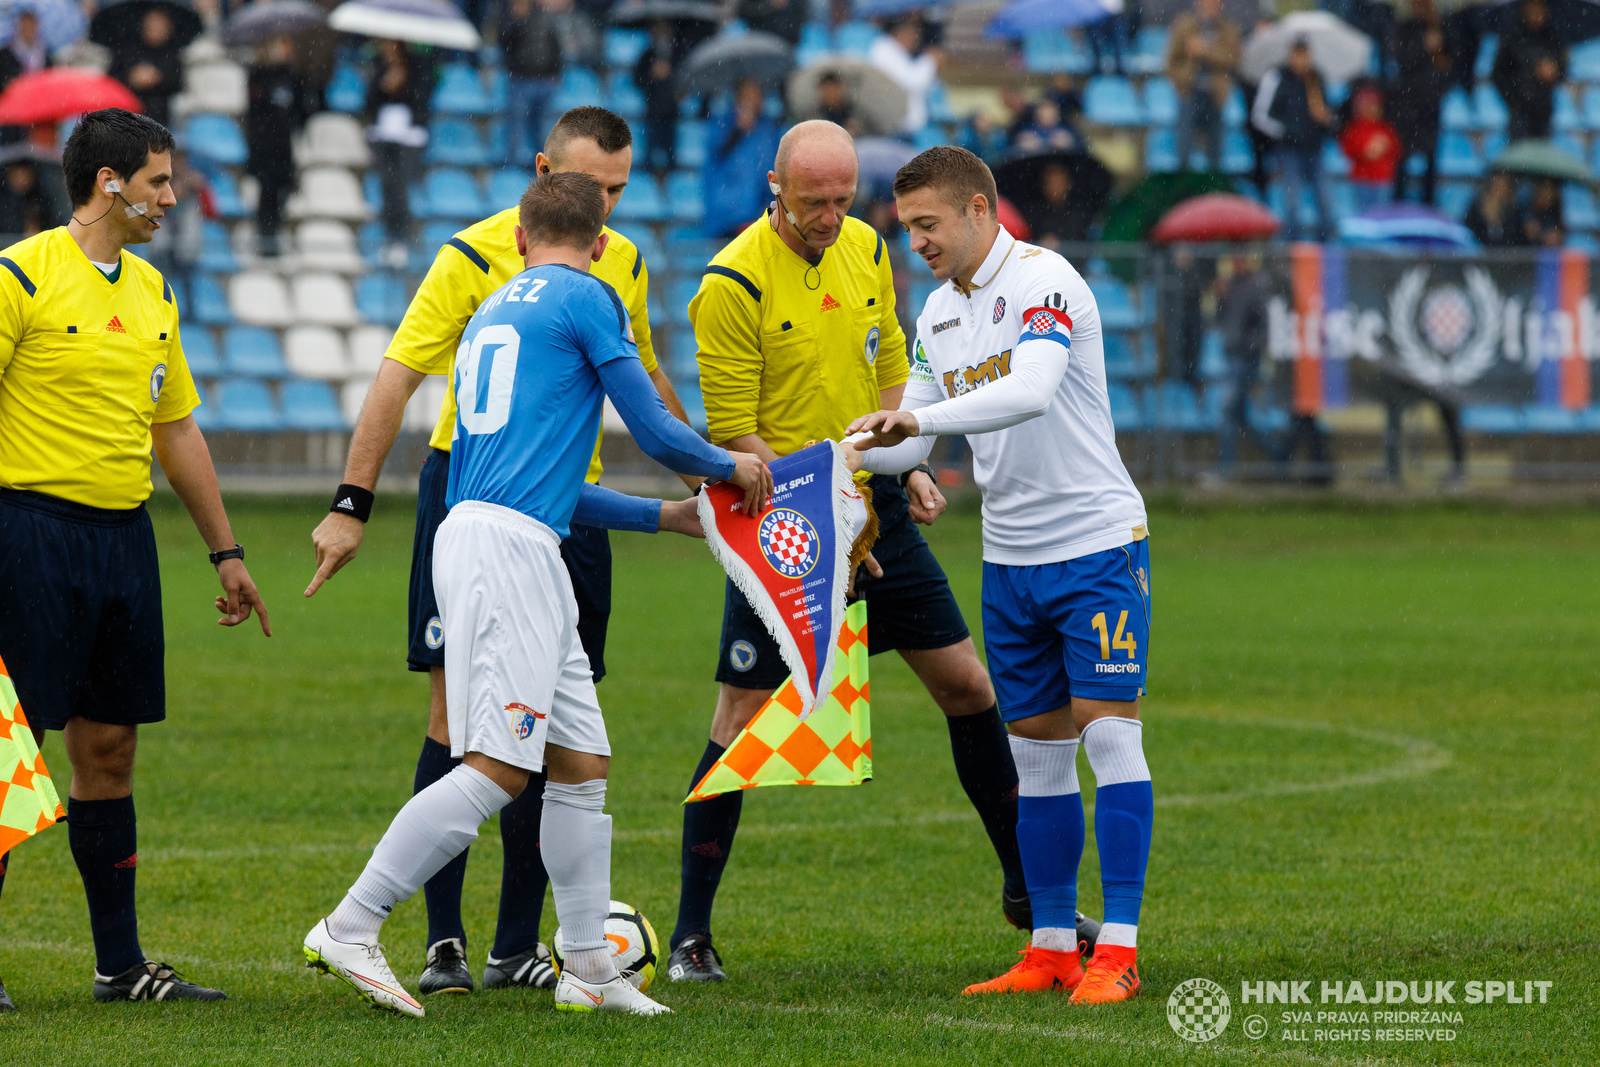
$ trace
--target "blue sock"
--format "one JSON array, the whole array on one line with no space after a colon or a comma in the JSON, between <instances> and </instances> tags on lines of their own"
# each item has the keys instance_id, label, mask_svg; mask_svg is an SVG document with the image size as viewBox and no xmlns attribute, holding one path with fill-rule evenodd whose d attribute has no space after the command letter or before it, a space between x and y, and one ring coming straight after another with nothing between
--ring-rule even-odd
<instances>
[{"instance_id":1,"label":"blue sock","mask_svg":"<svg viewBox=\"0 0 1600 1067\"><path fill-rule=\"evenodd\" d=\"M1142 726L1137 720L1107 716L1090 723L1083 733L1083 745L1097 779L1095 827L1102 874L1104 913L1101 942L1134 948L1153 826L1153 794L1148 767L1142 751Z\"/></svg>"},{"instance_id":2,"label":"blue sock","mask_svg":"<svg viewBox=\"0 0 1600 1067\"><path fill-rule=\"evenodd\" d=\"M99 974L112 978L145 960L138 938L135 902L135 880L137 865L137 839L134 803L131 796L117 799L88 801L69 798L67 806L69 846L84 884Z\"/></svg>"},{"instance_id":3,"label":"blue sock","mask_svg":"<svg viewBox=\"0 0 1600 1067\"><path fill-rule=\"evenodd\" d=\"M731 849L742 809L742 792L738 790L684 806L680 900L677 922L668 947L675 948L685 937L695 933L710 934L710 919L716 892ZM691 789L726 750L713 741L709 742L690 784Z\"/></svg>"},{"instance_id":4,"label":"blue sock","mask_svg":"<svg viewBox=\"0 0 1600 1067\"><path fill-rule=\"evenodd\" d=\"M530 774L528 785L520 795L499 811L500 831L504 853L502 883L495 940L491 954L497 960L505 960L534 948L539 941L541 913L549 880L539 847L546 773Z\"/></svg>"},{"instance_id":5,"label":"blue sock","mask_svg":"<svg viewBox=\"0 0 1600 1067\"><path fill-rule=\"evenodd\" d=\"M427 946L452 938L460 939L465 946L466 935L461 915L461 896L469 850L464 850L423 885L428 921ZM452 758L450 746L426 737L419 757L414 782L414 796L444 777L461 764L461 760Z\"/></svg>"},{"instance_id":6,"label":"blue sock","mask_svg":"<svg viewBox=\"0 0 1600 1067\"><path fill-rule=\"evenodd\" d=\"M1085 840L1084 816L1075 768L1077 740L1037 741L1013 735L1009 740L1019 778L1019 812L1016 832L1033 912L1034 943L1040 947L1057 951L1076 950L1076 922L1077 872Z\"/></svg>"}]
</instances>

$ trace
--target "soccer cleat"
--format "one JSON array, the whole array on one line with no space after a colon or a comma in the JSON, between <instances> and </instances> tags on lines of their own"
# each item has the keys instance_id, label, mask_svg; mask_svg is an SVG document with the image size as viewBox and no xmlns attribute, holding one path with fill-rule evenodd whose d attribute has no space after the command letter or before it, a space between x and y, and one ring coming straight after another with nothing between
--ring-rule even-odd
<instances>
[{"instance_id":1,"label":"soccer cleat","mask_svg":"<svg viewBox=\"0 0 1600 1067\"><path fill-rule=\"evenodd\" d=\"M1100 946L1072 999L1073 1004L1102 1004L1126 1000L1138 993L1140 984L1135 964L1136 949L1119 945Z\"/></svg>"},{"instance_id":2,"label":"soccer cleat","mask_svg":"<svg viewBox=\"0 0 1600 1067\"><path fill-rule=\"evenodd\" d=\"M1025 889L1020 895L1013 896L1003 884L1002 889L1002 909L1005 919L1015 928L1031 933L1033 926L1033 919L1030 899Z\"/></svg>"},{"instance_id":3,"label":"soccer cleat","mask_svg":"<svg viewBox=\"0 0 1600 1067\"><path fill-rule=\"evenodd\" d=\"M1085 978L1077 952L1063 952L1030 946L1018 952L1025 958L1004 974L988 981L969 986L963 991L964 995L1061 990L1072 990Z\"/></svg>"},{"instance_id":4,"label":"soccer cleat","mask_svg":"<svg viewBox=\"0 0 1600 1067\"><path fill-rule=\"evenodd\" d=\"M0 1013L13 1012L17 1010L16 1006L6 991L2 982L0 982Z\"/></svg>"},{"instance_id":5,"label":"soccer cleat","mask_svg":"<svg viewBox=\"0 0 1600 1067\"><path fill-rule=\"evenodd\" d=\"M671 1014L671 1009L653 1000L632 986L626 979L619 976L603 984L585 982L573 975L569 969L562 972L555 990L556 1009L562 1011L589 1012L613 1012L640 1015Z\"/></svg>"},{"instance_id":6,"label":"soccer cleat","mask_svg":"<svg viewBox=\"0 0 1600 1067\"><path fill-rule=\"evenodd\" d=\"M726 980L726 975L720 966L720 958L712 944L709 934L690 934L672 950L668 963L667 974L672 981L719 982Z\"/></svg>"},{"instance_id":7,"label":"soccer cleat","mask_svg":"<svg viewBox=\"0 0 1600 1067\"><path fill-rule=\"evenodd\" d=\"M464 945L460 939L451 938L437 942L429 947L425 968L419 979L419 995L428 995L439 993L468 994L474 991L474 983L466 963Z\"/></svg>"},{"instance_id":8,"label":"soccer cleat","mask_svg":"<svg viewBox=\"0 0 1600 1067\"><path fill-rule=\"evenodd\" d=\"M168 964L147 960L113 977L108 977L96 972L94 976L93 997L98 1002L157 1000L185 1000L218 1001L228 999L221 990L203 987L184 979Z\"/></svg>"},{"instance_id":9,"label":"soccer cleat","mask_svg":"<svg viewBox=\"0 0 1600 1067\"><path fill-rule=\"evenodd\" d=\"M376 1008L416 1017L424 1017L424 1008L405 991L387 963L382 945L377 943L350 943L337 940L329 933L325 918L317 924L305 938L303 948L308 967L339 977L350 985Z\"/></svg>"},{"instance_id":10,"label":"soccer cleat","mask_svg":"<svg viewBox=\"0 0 1600 1067\"><path fill-rule=\"evenodd\" d=\"M544 943L537 943L535 947L502 960L495 959L492 955L487 958L483 979L484 989L492 989L518 985L542 989L556 989L558 977L552 962L550 949Z\"/></svg>"}]
</instances>

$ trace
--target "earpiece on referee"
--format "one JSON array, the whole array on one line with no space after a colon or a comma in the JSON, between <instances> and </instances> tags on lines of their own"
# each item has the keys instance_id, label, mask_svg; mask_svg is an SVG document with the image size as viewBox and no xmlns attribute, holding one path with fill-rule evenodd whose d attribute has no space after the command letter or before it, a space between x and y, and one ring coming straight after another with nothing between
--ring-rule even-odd
<instances>
[{"instance_id":1,"label":"earpiece on referee","mask_svg":"<svg viewBox=\"0 0 1600 1067\"><path fill-rule=\"evenodd\" d=\"M121 188L120 183L114 179L107 182L103 190L109 194L121 193Z\"/></svg>"},{"instance_id":2,"label":"earpiece on referee","mask_svg":"<svg viewBox=\"0 0 1600 1067\"><path fill-rule=\"evenodd\" d=\"M798 232L800 225L795 215L787 206L782 199L782 193L781 186L775 181L769 181L769 186L774 196L778 198L778 203L783 208L785 216L789 222Z\"/></svg>"}]
</instances>

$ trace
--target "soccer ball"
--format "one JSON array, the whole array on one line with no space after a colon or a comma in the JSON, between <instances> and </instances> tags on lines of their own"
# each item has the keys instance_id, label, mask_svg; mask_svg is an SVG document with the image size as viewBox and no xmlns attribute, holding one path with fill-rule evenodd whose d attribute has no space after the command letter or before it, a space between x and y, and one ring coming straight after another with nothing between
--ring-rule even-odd
<instances>
[{"instance_id":1,"label":"soccer ball","mask_svg":"<svg viewBox=\"0 0 1600 1067\"><path fill-rule=\"evenodd\" d=\"M615 964L622 977L641 992L648 991L655 976L660 954L660 942L650 922L635 907L612 899L605 925L605 936L612 944ZM562 969L565 949L563 928L557 928L551 947L554 966L558 972Z\"/></svg>"}]
</instances>

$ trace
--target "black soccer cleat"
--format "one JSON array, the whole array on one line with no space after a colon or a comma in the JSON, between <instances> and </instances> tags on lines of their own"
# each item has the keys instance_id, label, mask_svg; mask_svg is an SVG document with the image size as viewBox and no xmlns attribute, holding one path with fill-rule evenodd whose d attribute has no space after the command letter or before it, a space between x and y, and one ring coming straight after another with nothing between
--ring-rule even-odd
<instances>
[{"instance_id":1,"label":"black soccer cleat","mask_svg":"<svg viewBox=\"0 0 1600 1067\"><path fill-rule=\"evenodd\" d=\"M6 991L2 982L0 982L0 1013L13 1012L17 1010L16 1006Z\"/></svg>"},{"instance_id":2,"label":"black soccer cleat","mask_svg":"<svg viewBox=\"0 0 1600 1067\"><path fill-rule=\"evenodd\" d=\"M466 962L463 942L459 939L451 938L434 943L428 950L425 968L419 979L419 994L426 995L438 993L469 994L474 991L474 983Z\"/></svg>"},{"instance_id":3,"label":"black soccer cleat","mask_svg":"<svg viewBox=\"0 0 1600 1067\"><path fill-rule=\"evenodd\" d=\"M558 974L553 964L550 950L545 944L539 943L533 948L502 960L495 959L492 955L487 958L483 979L484 989L490 989L517 986L553 990L558 983Z\"/></svg>"},{"instance_id":4,"label":"black soccer cleat","mask_svg":"<svg viewBox=\"0 0 1600 1067\"><path fill-rule=\"evenodd\" d=\"M1002 889L1002 911L1007 921L1016 928L1031 933L1033 926L1033 919L1030 899L1026 891L1014 897L1003 884Z\"/></svg>"},{"instance_id":5,"label":"black soccer cleat","mask_svg":"<svg viewBox=\"0 0 1600 1067\"><path fill-rule=\"evenodd\" d=\"M1101 927L1101 923L1085 915L1081 912L1076 912L1076 928L1079 952L1081 960L1087 962L1093 955Z\"/></svg>"},{"instance_id":6,"label":"black soccer cleat","mask_svg":"<svg viewBox=\"0 0 1600 1067\"><path fill-rule=\"evenodd\" d=\"M186 980L167 964L148 960L129 968L115 977L108 977L95 972L93 998L100 1002L122 1001L169 1000L186 1000L219 1001L229 999L222 991L201 986Z\"/></svg>"},{"instance_id":7,"label":"black soccer cleat","mask_svg":"<svg viewBox=\"0 0 1600 1067\"><path fill-rule=\"evenodd\" d=\"M669 978L675 982L720 982L726 980L726 973L721 969L719 955L713 946L709 934L690 934L673 949L669 958L667 972Z\"/></svg>"}]
</instances>

